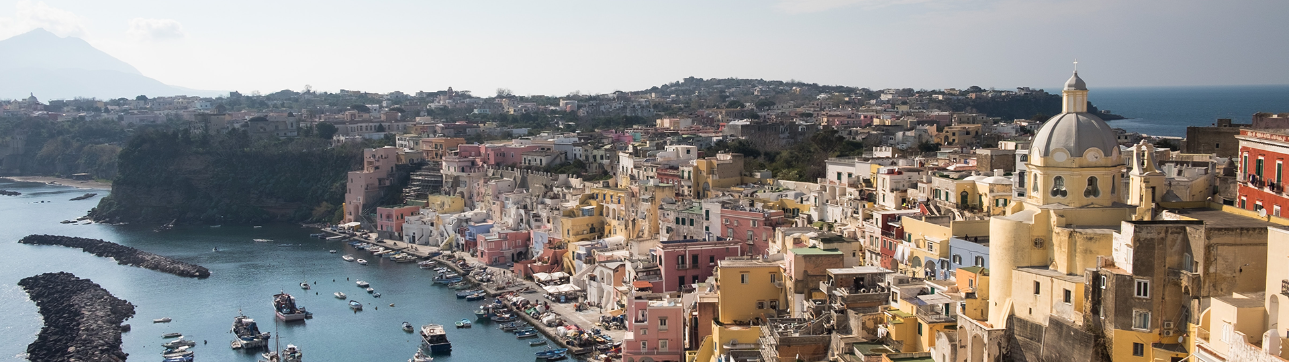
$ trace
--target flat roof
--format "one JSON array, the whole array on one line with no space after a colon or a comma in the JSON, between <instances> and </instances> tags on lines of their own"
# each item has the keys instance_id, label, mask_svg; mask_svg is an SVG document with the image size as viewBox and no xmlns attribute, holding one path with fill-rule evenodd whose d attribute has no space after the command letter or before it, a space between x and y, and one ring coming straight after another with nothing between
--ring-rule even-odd
<instances>
[{"instance_id":1,"label":"flat roof","mask_svg":"<svg viewBox=\"0 0 1289 362\"><path fill-rule=\"evenodd\" d=\"M1052 270L1045 267L1022 267L1016 269L1016 271L1029 273L1048 277L1069 282L1078 283L1085 283L1087 279L1082 275L1068 275L1055 270Z\"/></svg>"},{"instance_id":2,"label":"flat roof","mask_svg":"<svg viewBox=\"0 0 1289 362\"><path fill-rule=\"evenodd\" d=\"M795 254L800 255L842 255L842 253L835 249L822 249L810 247L805 248L797 248L789 249L789 251Z\"/></svg>"},{"instance_id":3,"label":"flat roof","mask_svg":"<svg viewBox=\"0 0 1289 362\"><path fill-rule=\"evenodd\" d=\"M1286 226L1265 221L1257 218L1249 217L1213 209L1201 208L1195 209L1168 209L1167 211L1185 217L1204 221L1205 228L1255 228L1272 227L1286 229Z\"/></svg>"},{"instance_id":4,"label":"flat roof","mask_svg":"<svg viewBox=\"0 0 1289 362\"><path fill-rule=\"evenodd\" d=\"M876 266L851 266L853 267L841 268L834 268L826 269L826 272L833 274L864 274L887 273L891 273L891 270Z\"/></svg>"}]
</instances>

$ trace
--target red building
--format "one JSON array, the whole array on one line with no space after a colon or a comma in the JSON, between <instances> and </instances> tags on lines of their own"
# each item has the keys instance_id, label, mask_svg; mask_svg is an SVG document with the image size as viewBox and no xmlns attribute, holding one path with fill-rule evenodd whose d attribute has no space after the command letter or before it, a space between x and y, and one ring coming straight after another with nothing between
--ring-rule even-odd
<instances>
[{"instance_id":1,"label":"red building","mask_svg":"<svg viewBox=\"0 0 1289 362\"><path fill-rule=\"evenodd\" d=\"M477 235L479 260L489 265L503 265L512 262L528 259L528 254L530 235L529 231L499 231Z\"/></svg>"},{"instance_id":2,"label":"red building","mask_svg":"<svg viewBox=\"0 0 1289 362\"><path fill-rule=\"evenodd\" d=\"M1237 137L1239 144L1238 173L1237 177L1239 181L1236 204L1240 208L1254 211L1265 210L1268 215L1280 216L1282 208L1289 207L1289 197L1285 194L1284 181L1284 164L1289 154L1289 132L1282 130L1261 130L1243 129Z\"/></svg>"},{"instance_id":3,"label":"red building","mask_svg":"<svg viewBox=\"0 0 1289 362\"><path fill-rule=\"evenodd\" d=\"M652 292L669 292L680 291L682 287L704 281L713 274L717 261L733 256L742 256L747 250L747 246L738 240L721 240L707 241L699 239L662 241L650 251L652 260L658 264L661 274L661 280L653 282Z\"/></svg>"},{"instance_id":4,"label":"red building","mask_svg":"<svg viewBox=\"0 0 1289 362\"><path fill-rule=\"evenodd\" d=\"M782 210L769 210L745 208L732 209L724 208L720 212L721 230L725 232L724 238L745 242L749 250L749 255L765 255L769 244L769 240L774 238L774 229L784 222L784 214Z\"/></svg>"},{"instance_id":5,"label":"red building","mask_svg":"<svg viewBox=\"0 0 1289 362\"><path fill-rule=\"evenodd\" d=\"M397 239L401 239L402 228L404 220L407 216L415 215L420 211L420 207L414 206L396 206L392 207L377 207L377 220L376 227L381 237Z\"/></svg>"}]
</instances>

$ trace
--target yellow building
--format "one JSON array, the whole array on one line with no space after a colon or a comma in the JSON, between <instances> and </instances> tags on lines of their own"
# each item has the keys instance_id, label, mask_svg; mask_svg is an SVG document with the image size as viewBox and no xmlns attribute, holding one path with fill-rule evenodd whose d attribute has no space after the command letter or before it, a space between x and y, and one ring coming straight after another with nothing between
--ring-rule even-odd
<instances>
[{"instance_id":1,"label":"yellow building","mask_svg":"<svg viewBox=\"0 0 1289 362\"><path fill-rule=\"evenodd\" d=\"M428 195L427 202L424 208L430 209L440 214L453 214L463 212L465 207L465 199L456 195Z\"/></svg>"},{"instance_id":2,"label":"yellow building","mask_svg":"<svg viewBox=\"0 0 1289 362\"><path fill-rule=\"evenodd\" d=\"M916 218L905 216L900 220L906 236L913 244L908 261L902 264L899 271L903 274L926 279L948 279L945 273L949 269L951 253L950 243L953 237L988 236L990 220L952 220L948 217L942 217L930 218L926 217ZM957 242L968 242L959 239Z\"/></svg>"},{"instance_id":3,"label":"yellow building","mask_svg":"<svg viewBox=\"0 0 1289 362\"><path fill-rule=\"evenodd\" d=\"M742 174L744 166L744 159L742 154L734 153L720 153L713 157L702 158L694 160L691 173L689 179L693 184L691 196L695 198L707 198L713 188L728 188L742 183Z\"/></svg>"},{"instance_id":4,"label":"yellow building","mask_svg":"<svg viewBox=\"0 0 1289 362\"><path fill-rule=\"evenodd\" d=\"M1279 227L1269 227L1268 244L1266 255L1266 269L1263 290L1255 292L1235 293L1229 296L1213 298L1210 307L1199 314L1199 323L1190 326L1186 338L1195 361L1282 361L1289 358L1289 321L1289 248L1289 231Z\"/></svg>"},{"instance_id":5,"label":"yellow building","mask_svg":"<svg viewBox=\"0 0 1289 362\"><path fill-rule=\"evenodd\" d=\"M758 259L726 259L719 261L715 271L718 301L718 316L713 323L711 341L704 340L701 348L712 348L711 352L700 350L699 355L712 357L711 361L733 354L746 353L759 355L759 346L757 341L761 333L759 325L764 324L755 321L763 321L776 317L779 310L788 304L784 292L784 277L782 267L777 263L762 261Z\"/></svg>"}]
</instances>

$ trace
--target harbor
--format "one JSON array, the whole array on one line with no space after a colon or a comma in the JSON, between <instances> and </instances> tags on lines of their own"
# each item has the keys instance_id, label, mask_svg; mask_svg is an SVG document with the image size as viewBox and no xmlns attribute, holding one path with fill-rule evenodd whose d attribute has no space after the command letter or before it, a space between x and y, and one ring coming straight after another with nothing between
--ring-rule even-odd
<instances>
[{"instance_id":1,"label":"harbor","mask_svg":"<svg viewBox=\"0 0 1289 362\"><path fill-rule=\"evenodd\" d=\"M342 242L308 237L319 231L294 225L234 226L215 228L200 226L177 226L173 230L157 232L146 225L62 224L58 221L82 216L103 194L86 201L68 201L85 192L69 187L29 183L4 183L0 188L22 192L21 196L0 198L0 216L20 227L0 229L0 237L11 242L0 243L0 250L14 259L0 267L6 287L1 289L0 300L13 307L6 334L21 337L0 341L0 353L21 357L44 324L35 304L13 283L39 273L66 271L99 284L114 295L135 305L136 314L125 322L133 327L122 335L122 349L134 360L160 359L166 333L178 333L196 345L189 347L198 361L257 361L264 350L246 351L230 349L230 324L240 312L257 321L262 332L273 333L269 345L296 345L308 360L357 360L402 361L412 357L420 344L419 337L400 328L404 320L418 327L433 322L448 326L447 335L454 348L450 355L434 355L435 361L534 361L535 353L557 345L530 346L529 339L519 339L489 323L478 323L473 328L455 329L452 324L464 318L474 318L473 312L483 301L456 300L454 290L431 284L432 272L420 269L413 263L394 263L353 248ZM105 240L207 267L212 275L206 279L185 278L145 269L118 265L113 260L62 247L25 245L14 242L29 234L54 234ZM286 291L314 318L286 323L276 321L273 295ZM367 267L341 261L340 256L349 253L372 260ZM366 281L383 296L377 299L354 284L358 280ZM346 303L351 297L365 305L362 312L353 312ZM346 301L337 300L332 293L346 292ZM171 318L169 323L152 323L161 318ZM303 290L299 284L307 281L311 289ZM255 238L274 240L263 243L253 242Z\"/></svg>"}]
</instances>

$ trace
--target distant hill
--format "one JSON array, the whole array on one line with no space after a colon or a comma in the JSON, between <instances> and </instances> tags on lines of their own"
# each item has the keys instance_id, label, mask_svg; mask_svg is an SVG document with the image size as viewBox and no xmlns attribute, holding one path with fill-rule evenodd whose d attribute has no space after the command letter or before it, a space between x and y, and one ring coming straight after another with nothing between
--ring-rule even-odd
<instances>
[{"instance_id":1,"label":"distant hill","mask_svg":"<svg viewBox=\"0 0 1289 362\"><path fill-rule=\"evenodd\" d=\"M137 95L158 96L183 95L216 95L214 91L201 91L168 85L143 75L133 66L95 48L83 40L75 37L60 37L43 29L35 30L0 41L0 99L16 99L25 98L34 93L40 100L69 99L77 97L93 97L103 99L127 97L132 98Z\"/></svg>"}]
</instances>

